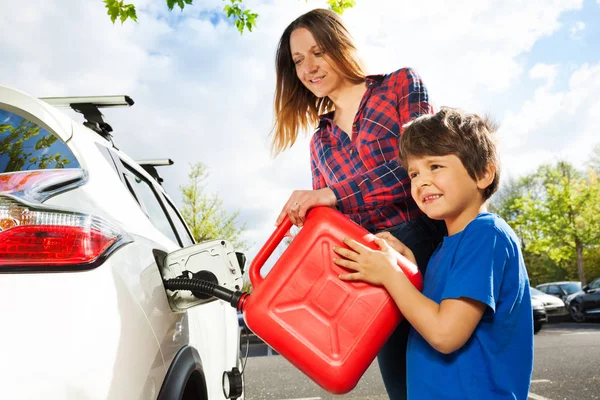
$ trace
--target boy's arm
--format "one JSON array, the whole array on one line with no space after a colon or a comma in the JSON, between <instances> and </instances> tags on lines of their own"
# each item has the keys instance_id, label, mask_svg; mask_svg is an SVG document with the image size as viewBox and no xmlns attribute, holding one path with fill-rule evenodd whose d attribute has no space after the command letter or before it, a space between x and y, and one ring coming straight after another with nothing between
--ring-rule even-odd
<instances>
[{"instance_id":1,"label":"boy's arm","mask_svg":"<svg viewBox=\"0 0 600 400\"><path fill-rule=\"evenodd\" d=\"M350 281L364 281L377 285L383 285L391 296L404 316L432 347L441 353L448 354L460 349L472 334L485 312L486 305L478 301L466 298L452 299L445 299L439 304L428 298L415 288L397 265L398 255L382 238L376 238L375 243L380 247L381 251L373 250L350 239L344 239L344 243L352 250L336 247L333 251L345 258L334 258L335 263L354 272L340 275L340 279Z\"/></svg>"},{"instance_id":2,"label":"boy's arm","mask_svg":"<svg viewBox=\"0 0 600 400\"><path fill-rule=\"evenodd\" d=\"M429 344L438 351L445 354L449 354L461 348L471 336L482 317L486 308L485 304L469 298L451 299L445 299L439 304L428 298L418 291L401 271L396 270L384 281L383 285L387 290L404 316Z\"/></svg>"}]
</instances>

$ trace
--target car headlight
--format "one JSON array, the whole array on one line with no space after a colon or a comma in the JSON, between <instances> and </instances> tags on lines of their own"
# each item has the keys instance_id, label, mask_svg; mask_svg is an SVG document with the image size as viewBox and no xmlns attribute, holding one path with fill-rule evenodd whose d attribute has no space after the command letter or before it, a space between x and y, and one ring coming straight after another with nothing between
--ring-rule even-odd
<instances>
[{"instance_id":1,"label":"car headlight","mask_svg":"<svg viewBox=\"0 0 600 400\"><path fill-rule=\"evenodd\" d=\"M536 302L537 303L532 303L532 306L533 310L543 310L545 309L544 305Z\"/></svg>"},{"instance_id":2,"label":"car headlight","mask_svg":"<svg viewBox=\"0 0 600 400\"><path fill-rule=\"evenodd\" d=\"M531 299L531 303L533 310L545 310L545 306L544 306L543 302L533 297Z\"/></svg>"}]
</instances>

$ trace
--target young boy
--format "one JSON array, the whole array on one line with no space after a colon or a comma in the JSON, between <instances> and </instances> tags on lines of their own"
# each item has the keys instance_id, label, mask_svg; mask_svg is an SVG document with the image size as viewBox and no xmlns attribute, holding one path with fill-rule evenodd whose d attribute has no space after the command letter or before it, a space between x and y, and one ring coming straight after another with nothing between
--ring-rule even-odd
<instances>
[{"instance_id":1,"label":"young boy","mask_svg":"<svg viewBox=\"0 0 600 400\"><path fill-rule=\"evenodd\" d=\"M528 277L516 235L504 220L497 215L485 212L485 202L499 187L499 168L495 145L491 138L492 128L487 121L474 114L467 114L455 109L443 108L436 114L419 117L406 127L400 142L400 158L411 179L411 193L418 205L430 218L445 221L449 234L431 257L424 279L423 294L414 288L398 266L398 253L414 263L415 259L411 251L391 235L382 233L375 240L381 251L372 250L348 238L343 241L350 249L337 247L333 250L343 258L334 258L334 263L353 271L339 276L346 281L358 280L384 286L412 327L407 350L407 378L409 399L527 399L533 364L533 320Z\"/></svg>"}]
</instances>

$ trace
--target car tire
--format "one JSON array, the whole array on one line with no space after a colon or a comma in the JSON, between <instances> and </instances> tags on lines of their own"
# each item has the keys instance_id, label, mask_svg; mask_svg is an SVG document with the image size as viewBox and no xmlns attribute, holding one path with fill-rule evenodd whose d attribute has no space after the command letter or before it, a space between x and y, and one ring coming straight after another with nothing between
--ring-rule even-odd
<instances>
[{"instance_id":1,"label":"car tire","mask_svg":"<svg viewBox=\"0 0 600 400\"><path fill-rule=\"evenodd\" d=\"M536 334L542 329L542 325L544 324L541 323L534 323L534 334Z\"/></svg>"},{"instance_id":2,"label":"car tire","mask_svg":"<svg viewBox=\"0 0 600 400\"><path fill-rule=\"evenodd\" d=\"M586 321L586 317L579 304L571 304L569 307L569 312L573 320L578 323L582 323Z\"/></svg>"}]
</instances>

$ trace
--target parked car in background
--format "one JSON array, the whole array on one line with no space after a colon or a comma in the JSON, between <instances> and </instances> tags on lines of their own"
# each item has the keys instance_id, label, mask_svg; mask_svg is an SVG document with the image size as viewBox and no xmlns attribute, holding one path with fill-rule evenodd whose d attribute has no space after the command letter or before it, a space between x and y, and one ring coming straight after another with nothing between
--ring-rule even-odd
<instances>
[{"instance_id":1,"label":"parked car in background","mask_svg":"<svg viewBox=\"0 0 600 400\"><path fill-rule=\"evenodd\" d=\"M241 386L233 393L230 386L232 379L241 384L238 322L235 309L223 301L208 298L189 309L173 309L172 300L181 291L167 292L163 282L165 271L172 271L163 261L168 254L194 244L194 239L176 207L160 184L161 180L154 167L162 162L137 162L113 145L110 126L104 120L99 108L132 105L133 101L127 96L113 96L40 99L0 85L0 314L4 323L0 335L0 399L86 399L90 400L159 399L209 400L242 397ZM230 287L242 287L240 267L224 263L218 283ZM84 115L85 123L77 122L56 108L71 108Z\"/></svg>"},{"instance_id":2,"label":"parked car in background","mask_svg":"<svg viewBox=\"0 0 600 400\"><path fill-rule=\"evenodd\" d=\"M566 305L573 320L577 322L584 322L588 319L594 317L600 317L600 278L598 278L582 288L582 290L567 297L566 301Z\"/></svg>"},{"instance_id":3,"label":"parked car in background","mask_svg":"<svg viewBox=\"0 0 600 400\"><path fill-rule=\"evenodd\" d=\"M564 302L568 296L581 290L581 282L575 281L563 281L559 282L552 282L541 284L536 286L537 289L544 293L558 297Z\"/></svg>"},{"instance_id":4,"label":"parked car in background","mask_svg":"<svg viewBox=\"0 0 600 400\"><path fill-rule=\"evenodd\" d=\"M544 305L548 318L557 317L561 317L568 316L568 311L563 301L557 297L546 294L534 288L530 288L532 298L541 301Z\"/></svg>"},{"instance_id":5,"label":"parked car in background","mask_svg":"<svg viewBox=\"0 0 600 400\"><path fill-rule=\"evenodd\" d=\"M548 321L546 311L543 302L532 297L531 301L533 312L534 330L534 334L537 334L542 328L543 324Z\"/></svg>"}]
</instances>

